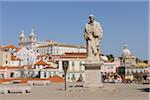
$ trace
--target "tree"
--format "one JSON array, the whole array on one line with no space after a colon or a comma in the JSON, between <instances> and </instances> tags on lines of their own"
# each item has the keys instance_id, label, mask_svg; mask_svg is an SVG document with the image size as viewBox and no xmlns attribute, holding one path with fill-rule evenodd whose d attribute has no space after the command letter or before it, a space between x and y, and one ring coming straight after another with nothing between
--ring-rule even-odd
<instances>
[{"instance_id":1,"label":"tree","mask_svg":"<svg viewBox=\"0 0 150 100\"><path fill-rule=\"evenodd\" d=\"M144 63L148 64L148 60L143 60Z\"/></svg>"},{"instance_id":2,"label":"tree","mask_svg":"<svg viewBox=\"0 0 150 100\"><path fill-rule=\"evenodd\" d=\"M108 61L109 61L113 62L114 60L114 56L111 54L107 55L106 55L108 59Z\"/></svg>"}]
</instances>

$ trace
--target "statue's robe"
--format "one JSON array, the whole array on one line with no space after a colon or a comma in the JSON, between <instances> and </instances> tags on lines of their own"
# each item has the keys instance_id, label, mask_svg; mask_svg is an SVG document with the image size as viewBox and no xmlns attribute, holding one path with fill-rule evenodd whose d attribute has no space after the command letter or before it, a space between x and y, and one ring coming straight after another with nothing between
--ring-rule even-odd
<instances>
[{"instance_id":1,"label":"statue's robe","mask_svg":"<svg viewBox=\"0 0 150 100\"><path fill-rule=\"evenodd\" d=\"M87 45L87 60L91 60L89 61L95 60L99 60L99 54L100 52L99 43L103 36L103 31L100 24L98 22L94 21L93 23L88 23L86 24L85 29L84 38L86 39Z\"/></svg>"}]
</instances>

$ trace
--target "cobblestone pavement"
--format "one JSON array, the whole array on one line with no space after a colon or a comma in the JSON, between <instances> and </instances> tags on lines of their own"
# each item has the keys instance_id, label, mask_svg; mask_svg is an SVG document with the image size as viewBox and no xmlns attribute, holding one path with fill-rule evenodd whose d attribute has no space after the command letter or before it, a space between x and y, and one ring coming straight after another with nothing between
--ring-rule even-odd
<instances>
[{"instance_id":1,"label":"cobblestone pavement","mask_svg":"<svg viewBox=\"0 0 150 100\"><path fill-rule=\"evenodd\" d=\"M67 91L65 91L63 90L64 84L50 84L52 85L44 86L32 86L32 92L30 93L25 94L19 93L4 94L0 94L0 100L150 100L150 94L149 90L150 86L149 85L135 84L104 84L104 88L91 88L75 87L71 87L72 85L71 83Z\"/></svg>"}]
</instances>

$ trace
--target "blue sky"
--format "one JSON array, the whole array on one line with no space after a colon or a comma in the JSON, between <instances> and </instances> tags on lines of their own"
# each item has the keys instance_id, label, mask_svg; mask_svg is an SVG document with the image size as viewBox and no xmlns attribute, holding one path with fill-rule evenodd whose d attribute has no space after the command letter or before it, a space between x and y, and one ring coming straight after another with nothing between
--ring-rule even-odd
<instances>
[{"instance_id":1,"label":"blue sky","mask_svg":"<svg viewBox=\"0 0 150 100\"><path fill-rule=\"evenodd\" d=\"M4 45L11 44L18 45L18 37L21 30L24 30L26 35L30 33L32 28L34 28L39 41L46 40L53 40L70 44L85 44L85 41L83 37L85 23L89 22L88 21L88 17L90 14L94 14L97 20L102 24L104 32L104 36L101 44L101 48L104 54L113 54L116 56L120 56L123 48L124 44L127 43L129 48L130 48L132 53L138 57L144 59L148 59L148 2L109 2L81 2L17 2L13 2L1 2L0 5L0 45Z\"/></svg>"}]
</instances>

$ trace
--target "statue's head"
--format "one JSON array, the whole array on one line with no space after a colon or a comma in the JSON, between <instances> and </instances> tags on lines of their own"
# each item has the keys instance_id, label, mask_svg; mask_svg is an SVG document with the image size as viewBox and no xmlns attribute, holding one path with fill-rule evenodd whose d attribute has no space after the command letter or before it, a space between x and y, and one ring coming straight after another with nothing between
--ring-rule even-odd
<instances>
[{"instance_id":1,"label":"statue's head","mask_svg":"<svg viewBox=\"0 0 150 100\"><path fill-rule=\"evenodd\" d=\"M89 17L90 22L94 22L95 18L94 15L91 14Z\"/></svg>"}]
</instances>

